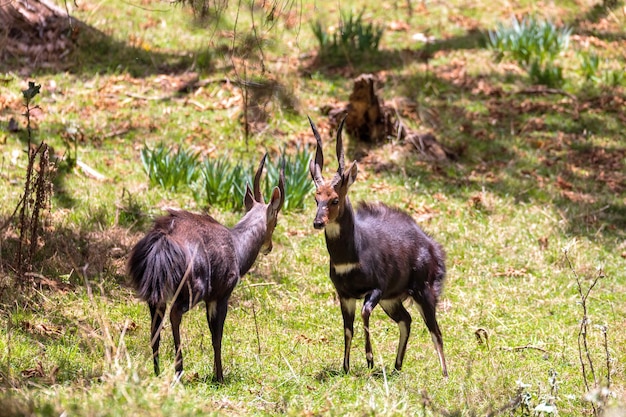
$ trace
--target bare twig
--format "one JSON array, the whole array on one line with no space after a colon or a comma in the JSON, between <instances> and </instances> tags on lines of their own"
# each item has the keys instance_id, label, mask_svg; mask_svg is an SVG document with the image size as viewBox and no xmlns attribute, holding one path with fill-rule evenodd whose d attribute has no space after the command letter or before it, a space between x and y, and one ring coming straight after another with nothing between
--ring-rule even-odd
<instances>
[{"instance_id":1,"label":"bare twig","mask_svg":"<svg viewBox=\"0 0 626 417\"><path fill-rule=\"evenodd\" d=\"M544 353L548 353L548 351L547 350L536 346L528 345L523 345L525 346L505 347L501 347L499 348L500 350L509 351L533 350L537 350Z\"/></svg>"},{"instance_id":2,"label":"bare twig","mask_svg":"<svg viewBox=\"0 0 626 417\"><path fill-rule=\"evenodd\" d=\"M151 97L138 94L130 92L126 92L125 94L127 97L141 100L150 101L168 101L172 99L172 97L167 95L161 96L155 96Z\"/></svg>"},{"instance_id":3,"label":"bare twig","mask_svg":"<svg viewBox=\"0 0 626 417\"><path fill-rule=\"evenodd\" d=\"M537 94L560 95L566 96L575 102L577 102L577 97L572 94L560 89L551 88L537 87L528 87L530 88L525 88L516 92L519 94L524 94L528 95Z\"/></svg>"},{"instance_id":4,"label":"bare twig","mask_svg":"<svg viewBox=\"0 0 626 417\"><path fill-rule=\"evenodd\" d=\"M606 379L607 377L607 388L610 388L611 384L611 358L608 346L608 339L607 335L608 329L606 325L600 326L603 336L603 346L604 346L606 362L607 374Z\"/></svg>"},{"instance_id":5,"label":"bare twig","mask_svg":"<svg viewBox=\"0 0 626 417\"><path fill-rule=\"evenodd\" d=\"M598 388L598 383L587 339L589 321L587 301L590 294L593 289L604 275L602 271L600 270L587 289L583 290L581 279L576 272L566 250L565 249L564 255L570 269L575 277L583 315L581 321L578 336L578 342L579 358L581 365L583 380L587 392L590 392L589 379L591 378L593 382L593 388ZM599 415L599 410L593 402L591 403L594 415ZM605 350L608 351L605 338ZM608 357L607 364L610 365Z\"/></svg>"},{"instance_id":6,"label":"bare twig","mask_svg":"<svg viewBox=\"0 0 626 417\"><path fill-rule=\"evenodd\" d=\"M15 216L17 212L21 207L24 201L25 197L23 194L20 199L13 212L7 219L0 227L0 232L7 228Z\"/></svg>"}]
</instances>

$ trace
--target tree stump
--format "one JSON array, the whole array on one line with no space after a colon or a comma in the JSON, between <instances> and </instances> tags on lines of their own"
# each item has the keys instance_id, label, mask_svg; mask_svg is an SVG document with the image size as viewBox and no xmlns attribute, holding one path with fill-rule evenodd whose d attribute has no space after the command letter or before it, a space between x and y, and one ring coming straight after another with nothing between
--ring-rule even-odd
<instances>
[{"instance_id":1,"label":"tree stump","mask_svg":"<svg viewBox=\"0 0 626 417\"><path fill-rule=\"evenodd\" d=\"M346 115L345 126L346 132L352 137L360 141L370 143L379 143L383 141L394 132L390 109L384 106L383 100L378 97L375 90L376 78L373 74L362 74L354 80L354 87L349 99L349 103L345 108L337 109L330 114L331 118L338 122Z\"/></svg>"},{"instance_id":2,"label":"tree stump","mask_svg":"<svg viewBox=\"0 0 626 417\"><path fill-rule=\"evenodd\" d=\"M371 74L363 74L355 78L353 90L349 97L349 102L345 106L332 109L328 112L331 125L336 128L345 116L345 131L352 138L358 141L370 144L379 144L384 142L389 138L395 138L403 141L407 145L406 149L416 151L429 160L437 160L456 159L456 155L437 141L434 135L430 133L420 133L411 131L399 120L393 107L385 105L383 101L376 93L376 77Z\"/></svg>"}]
</instances>

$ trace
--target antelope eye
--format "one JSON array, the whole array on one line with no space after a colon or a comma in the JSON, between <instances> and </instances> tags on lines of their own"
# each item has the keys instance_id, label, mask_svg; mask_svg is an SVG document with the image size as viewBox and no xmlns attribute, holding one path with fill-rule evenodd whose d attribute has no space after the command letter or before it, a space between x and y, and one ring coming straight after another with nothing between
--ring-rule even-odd
<instances>
[{"instance_id":1,"label":"antelope eye","mask_svg":"<svg viewBox=\"0 0 626 417\"><path fill-rule=\"evenodd\" d=\"M337 205L339 204L339 200L340 199L336 198L332 200L331 204L333 205Z\"/></svg>"}]
</instances>

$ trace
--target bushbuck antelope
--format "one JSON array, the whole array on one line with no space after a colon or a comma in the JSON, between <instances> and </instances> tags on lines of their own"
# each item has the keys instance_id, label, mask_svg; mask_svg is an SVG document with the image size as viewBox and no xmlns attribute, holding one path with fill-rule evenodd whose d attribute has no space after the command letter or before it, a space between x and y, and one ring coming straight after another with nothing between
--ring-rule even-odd
<instances>
[{"instance_id":1,"label":"bushbuck antelope","mask_svg":"<svg viewBox=\"0 0 626 417\"><path fill-rule=\"evenodd\" d=\"M321 138L313 121L308 118L317 143L315 159L310 161L310 172L316 188L317 213L313 224L315 229L324 229L327 248L330 256L330 277L338 294L344 325L344 335L345 345L343 367L345 372L349 372L349 361L357 299L365 298L361 313L364 325L366 357L369 369L373 367L373 357L370 335L369 323L372 310L379 304L388 316L398 323L400 335L395 364L396 371L401 369L409 335L412 318L403 305L405 299L412 297L418 305L437 351L443 375L448 376L443 347L442 335L436 319L436 304L441 293L445 275L444 252L437 242L423 232L409 215L380 203L376 204L361 203L357 211L353 210L347 194L357 175L356 160L345 170L342 131L345 119L341 122L337 134L336 152L339 166L337 172L331 180L322 178L323 158Z\"/></svg>"},{"instance_id":2,"label":"bushbuck antelope","mask_svg":"<svg viewBox=\"0 0 626 417\"><path fill-rule=\"evenodd\" d=\"M208 215L196 214L181 210L170 210L166 216L156 219L153 228L133 247L128 264L128 269L132 284L139 298L147 302L151 316L151 342L155 375L160 374L159 359L160 334L167 302L172 300L170 315L175 351L175 367L177 378L181 375L183 368L183 358L180 342L180 325L183 314L203 300L206 305L206 316L211 334L214 353L214 374L217 382L223 382L223 373L221 357L221 347L224 323L227 313L229 297L239 280L252 266L259 252L266 254L272 250L272 235L277 223L277 217L284 201L284 171L281 170L278 187L274 188L270 202L265 205L260 190L259 183L267 154L260 163L253 182L253 191L247 183L244 203L247 212L235 226L229 229Z\"/></svg>"}]
</instances>

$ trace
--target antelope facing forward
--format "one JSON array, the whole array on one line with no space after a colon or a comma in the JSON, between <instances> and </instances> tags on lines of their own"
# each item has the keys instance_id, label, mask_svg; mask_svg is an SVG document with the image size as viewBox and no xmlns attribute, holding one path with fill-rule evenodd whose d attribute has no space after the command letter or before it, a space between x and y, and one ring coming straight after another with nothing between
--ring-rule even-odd
<instances>
[{"instance_id":1,"label":"antelope facing forward","mask_svg":"<svg viewBox=\"0 0 626 417\"><path fill-rule=\"evenodd\" d=\"M272 250L272 235L276 225L278 213L284 203L284 174L281 169L279 185L274 188L269 204L265 204L260 191L259 183L267 154L260 163L254 179L254 193L247 184L244 202L247 213L231 230L220 224L211 216L169 209L169 215L156 219L153 229L133 247L128 264L132 284L139 298L147 302L151 316L151 341L155 374L160 374L159 359L160 334L167 302L173 300L170 314L175 350L175 369L178 377L183 371L183 358L180 343L180 326L182 315L201 301L205 302L207 319L212 338L214 354L214 372L216 380L223 383L221 352L222 336L230 295L241 277L250 269L260 251L266 254Z\"/></svg>"},{"instance_id":2,"label":"antelope facing forward","mask_svg":"<svg viewBox=\"0 0 626 417\"><path fill-rule=\"evenodd\" d=\"M395 364L396 371L401 369L409 335L412 318L403 305L404 299L411 297L416 301L437 350L443 375L448 376L443 347L442 335L436 319L436 306L441 293L445 274L444 253L440 245L423 232L411 217L405 213L382 204L370 204L362 203L357 211L353 211L347 192L357 177L357 165L355 160L345 171L342 132L344 121L340 124L337 135L336 151L339 166L336 174L330 181L322 178L323 158L321 138L313 121L308 118L317 143L316 156L310 163L310 172L315 184L317 209L314 225L315 229L324 229L327 248L330 256L330 277L338 294L344 325L344 335L345 345L343 367L345 372L349 372L349 360L356 306L356 299L365 298L361 313L364 325L366 357L369 369L373 367L373 356L370 338L369 321L372 310L379 304L388 316L398 323L400 335Z\"/></svg>"}]
</instances>

